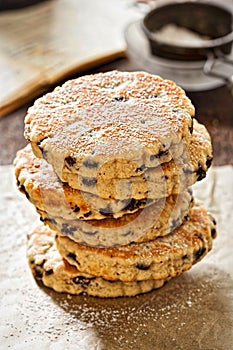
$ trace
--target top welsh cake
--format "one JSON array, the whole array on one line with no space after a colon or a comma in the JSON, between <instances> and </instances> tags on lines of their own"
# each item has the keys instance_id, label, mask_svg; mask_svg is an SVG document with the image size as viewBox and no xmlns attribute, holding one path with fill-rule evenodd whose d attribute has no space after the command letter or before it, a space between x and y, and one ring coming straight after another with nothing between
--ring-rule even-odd
<instances>
[{"instance_id":1,"label":"top welsh cake","mask_svg":"<svg viewBox=\"0 0 233 350\"><path fill-rule=\"evenodd\" d=\"M189 143L192 131L192 118L194 114L194 107L184 91L173 82L144 72L127 72L112 71L105 73L85 76L67 82L53 91L38 99L28 111L25 121L25 136L31 143L33 151L37 157L43 157L51 164L61 180L67 182L67 174L71 174L75 177L88 172L89 176L96 177L97 172L104 166L112 174L111 164L114 164L114 177L127 178L140 175L140 169L153 167L181 156Z\"/></svg>"}]
</instances>

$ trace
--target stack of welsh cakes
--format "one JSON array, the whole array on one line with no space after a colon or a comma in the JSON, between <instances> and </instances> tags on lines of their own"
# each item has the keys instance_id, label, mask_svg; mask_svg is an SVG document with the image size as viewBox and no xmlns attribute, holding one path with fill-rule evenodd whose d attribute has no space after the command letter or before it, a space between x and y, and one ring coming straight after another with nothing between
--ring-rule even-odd
<instances>
[{"instance_id":1,"label":"stack of welsh cakes","mask_svg":"<svg viewBox=\"0 0 233 350\"><path fill-rule=\"evenodd\" d=\"M206 128L194 119L194 107L182 89L173 82L142 72L126 72L112 71L83 77L68 82L37 100L29 110L25 120L25 136L31 143L18 152L15 161L15 172L19 188L35 207L40 216L42 223L29 234L27 253L29 264L36 279L42 280L43 284L57 291L103 297L131 296L161 287L165 282L189 269L212 249L212 241L216 234L216 223L205 207L193 198L191 185L204 178L212 159L211 140Z\"/></svg>"}]
</instances>

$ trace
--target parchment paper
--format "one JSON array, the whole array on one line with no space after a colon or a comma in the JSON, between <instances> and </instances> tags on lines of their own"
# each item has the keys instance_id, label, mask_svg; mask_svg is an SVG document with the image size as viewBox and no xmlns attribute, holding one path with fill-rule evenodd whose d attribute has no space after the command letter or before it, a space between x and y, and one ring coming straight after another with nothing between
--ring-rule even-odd
<instances>
[{"instance_id":1,"label":"parchment paper","mask_svg":"<svg viewBox=\"0 0 233 350\"><path fill-rule=\"evenodd\" d=\"M214 243L213 250L199 263L188 272L169 282L164 288L136 297L104 300L85 296L74 296L59 294L39 285L34 281L26 261L26 236L38 219L34 209L16 189L12 166L2 166L0 188L1 197L0 212L0 255L1 259L0 280L0 349L32 350L97 349L117 350L121 349L146 350L180 349L191 350L229 350L233 349L233 220L232 212L233 206L232 196L233 192L233 166L227 166L212 168L206 179L195 186L196 195L204 201L218 221L218 236Z\"/></svg>"}]
</instances>

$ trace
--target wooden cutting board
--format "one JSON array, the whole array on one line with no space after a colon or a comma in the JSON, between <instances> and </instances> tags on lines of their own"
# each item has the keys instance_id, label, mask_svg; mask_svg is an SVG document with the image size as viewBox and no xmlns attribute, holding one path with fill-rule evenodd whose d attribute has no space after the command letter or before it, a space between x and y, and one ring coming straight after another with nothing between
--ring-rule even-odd
<instances>
[{"instance_id":1,"label":"wooden cutting board","mask_svg":"<svg viewBox=\"0 0 233 350\"><path fill-rule=\"evenodd\" d=\"M81 0L50 0L37 5L14 11L0 12L0 116L4 115L30 100L61 80L73 73L77 73L125 55L124 29L129 22L138 18L140 14L133 5L134 1L124 0L97 0L93 1Z\"/></svg>"}]
</instances>

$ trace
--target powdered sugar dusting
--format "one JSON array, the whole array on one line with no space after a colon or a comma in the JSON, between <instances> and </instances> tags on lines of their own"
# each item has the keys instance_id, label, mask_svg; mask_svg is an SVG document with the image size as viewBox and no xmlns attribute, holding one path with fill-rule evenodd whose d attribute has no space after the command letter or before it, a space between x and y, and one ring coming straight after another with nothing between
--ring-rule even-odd
<instances>
[{"instance_id":1,"label":"powdered sugar dusting","mask_svg":"<svg viewBox=\"0 0 233 350\"><path fill-rule=\"evenodd\" d=\"M49 163L51 163L61 179L67 181L61 176L64 160L67 156L71 155L78 166L85 157L90 156L95 159L107 157L124 157L132 152L132 157L141 161L149 151L155 156L161 151L167 151L172 144L177 145L184 141L188 141L190 132L191 120L194 115L194 107L184 91L173 82L144 72L121 72L113 71L105 73L87 76L66 82L63 86L37 100L29 110L25 120L25 137L33 143L33 148L37 155L43 155ZM168 157L167 162L172 158Z\"/></svg>"},{"instance_id":2,"label":"powdered sugar dusting","mask_svg":"<svg viewBox=\"0 0 233 350\"><path fill-rule=\"evenodd\" d=\"M206 43L206 41L211 39L212 38L202 35L198 34L195 32L187 28L178 26L172 23L165 25L159 30L153 33L153 37L158 40L164 43L166 43L172 45L182 46L187 47L200 46Z\"/></svg>"}]
</instances>

